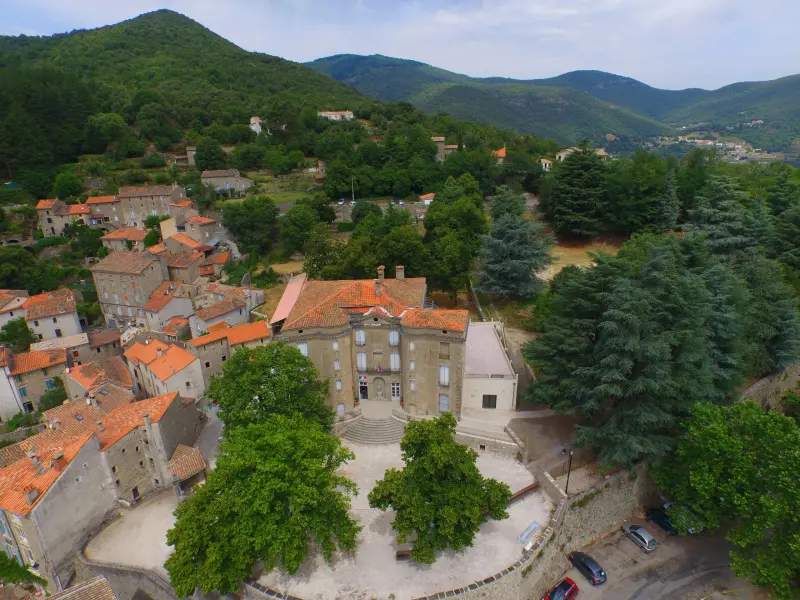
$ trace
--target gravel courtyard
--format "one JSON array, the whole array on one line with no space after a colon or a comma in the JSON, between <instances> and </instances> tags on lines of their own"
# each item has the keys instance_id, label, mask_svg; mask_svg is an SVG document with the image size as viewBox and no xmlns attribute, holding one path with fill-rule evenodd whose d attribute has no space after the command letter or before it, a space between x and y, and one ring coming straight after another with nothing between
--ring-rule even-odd
<instances>
[{"instance_id":1,"label":"gravel courtyard","mask_svg":"<svg viewBox=\"0 0 800 600\"><path fill-rule=\"evenodd\" d=\"M352 512L363 526L355 556L336 556L329 566L320 555L314 555L292 576L277 571L261 576L260 582L282 592L309 600L385 600L392 594L400 600L455 588L490 575L514 562L521 556L522 544L516 539L534 520L544 525L548 520L552 505L540 491L532 493L509 509L509 518L501 522L489 521L481 529L472 547L459 554L448 552L441 555L433 565L425 566L409 561L397 561L394 556L397 546L391 526L393 513L368 508L367 494L388 468L403 466L399 445L371 446L345 442L356 454L356 460L344 466L343 473L355 481L361 492L353 499ZM476 463L483 474L505 482L515 491L533 482L533 478L523 466L514 460L484 452Z\"/></svg>"}]
</instances>

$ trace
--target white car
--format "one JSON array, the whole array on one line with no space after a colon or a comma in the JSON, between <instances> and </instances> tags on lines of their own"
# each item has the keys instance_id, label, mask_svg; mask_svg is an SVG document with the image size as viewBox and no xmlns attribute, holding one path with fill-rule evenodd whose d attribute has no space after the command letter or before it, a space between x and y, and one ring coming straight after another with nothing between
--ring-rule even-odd
<instances>
[{"instance_id":1,"label":"white car","mask_svg":"<svg viewBox=\"0 0 800 600\"><path fill-rule=\"evenodd\" d=\"M404 205L405 204L403 200L401 200L397 203L400 205Z\"/></svg>"},{"instance_id":2,"label":"white car","mask_svg":"<svg viewBox=\"0 0 800 600\"><path fill-rule=\"evenodd\" d=\"M345 204L345 200L343 199L342 199L338 201L338 205L341 206Z\"/></svg>"},{"instance_id":3,"label":"white car","mask_svg":"<svg viewBox=\"0 0 800 600\"><path fill-rule=\"evenodd\" d=\"M348 204L352 207L356 206L356 202L354 201L352 201Z\"/></svg>"}]
</instances>

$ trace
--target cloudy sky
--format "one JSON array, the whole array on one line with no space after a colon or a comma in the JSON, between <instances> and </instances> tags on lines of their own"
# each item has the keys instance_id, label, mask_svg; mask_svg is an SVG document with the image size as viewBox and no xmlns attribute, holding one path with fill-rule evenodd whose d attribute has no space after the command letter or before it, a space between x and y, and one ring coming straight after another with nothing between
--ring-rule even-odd
<instances>
[{"instance_id":1,"label":"cloudy sky","mask_svg":"<svg viewBox=\"0 0 800 600\"><path fill-rule=\"evenodd\" d=\"M771 79L800 72L800 36L796 33L800 17L800 0L550 0L0 0L0 34L44 35L113 23L162 7L183 13L242 47L299 61L340 53L379 54L414 59L473 76L546 77L577 69L598 69L630 76L655 86L667 88L699 87L714 88L737 81Z\"/></svg>"}]
</instances>

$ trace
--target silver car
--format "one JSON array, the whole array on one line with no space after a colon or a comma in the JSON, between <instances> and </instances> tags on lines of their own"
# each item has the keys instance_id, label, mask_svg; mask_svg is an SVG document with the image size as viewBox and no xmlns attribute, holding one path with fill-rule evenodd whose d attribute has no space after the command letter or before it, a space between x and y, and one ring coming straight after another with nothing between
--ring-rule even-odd
<instances>
[{"instance_id":1,"label":"silver car","mask_svg":"<svg viewBox=\"0 0 800 600\"><path fill-rule=\"evenodd\" d=\"M650 532L641 526L629 523L625 523L622 527L625 534L637 545L644 551L648 553L653 552L657 546L657 542Z\"/></svg>"}]
</instances>

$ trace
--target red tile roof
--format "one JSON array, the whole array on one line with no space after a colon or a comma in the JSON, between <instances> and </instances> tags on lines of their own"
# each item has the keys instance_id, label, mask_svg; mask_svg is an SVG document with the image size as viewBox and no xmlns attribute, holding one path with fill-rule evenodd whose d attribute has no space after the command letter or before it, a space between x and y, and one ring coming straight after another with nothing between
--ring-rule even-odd
<instances>
[{"instance_id":1,"label":"red tile roof","mask_svg":"<svg viewBox=\"0 0 800 600\"><path fill-rule=\"evenodd\" d=\"M158 357L158 351L164 352L168 349L168 345L156 339L146 342L148 343L137 342L124 352L124 356L135 365L142 363L147 365Z\"/></svg>"},{"instance_id":2,"label":"red tile roof","mask_svg":"<svg viewBox=\"0 0 800 600\"><path fill-rule=\"evenodd\" d=\"M235 296L230 296L217 303L202 309L196 311L196 316L204 321L209 320L228 313L234 310L243 308L248 304L240 298Z\"/></svg>"},{"instance_id":3,"label":"red tile roof","mask_svg":"<svg viewBox=\"0 0 800 600\"><path fill-rule=\"evenodd\" d=\"M86 200L86 204L99 204L119 202L119 200L116 196L110 195L106 195L108 196L103 196L91 197Z\"/></svg>"},{"instance_id":4,"label":"red tile roof","mask_svg":"<svg viewBox=\"0 0 800 600\"><path fill-rule=\"evenodd\" d=\"M168 196L174 191L171 185L158 185L156 186L128 187L119 189L118 195L120 198L127 197L138 197L161 196Z\"/></svg>"},{"instance_id":5,"label":"red tile roof","mask_svg":"<svg viewBox=\"0 0 800 600\"><path fill-rule=\"evenodd\" d=\"M68 374L65 370L64 376L72 379L82 387L88 391L106 382L114 383L125 388L133 389L133 382L130 373L122 360L119 356L103 357L97 362L90 362L70 368Z\"/></svg>"},{"instance_id":6,"label":"red tile roof","mask_svg":"<svg viewBox=\"0 0 800 600\"><path fill-rule=\"evenodd\" d=\"M179 243L193 250L195 250L204 246L204 244L193 239L183 233L177 233L167 238Z\"/></svg>"},{"instance_id":7,"label":"red tile roof","mask_svg":"<svg viewBox=\"0 0 800 600\"><path fill-rule=\"evenodd\" d=\"M206 465L199 449L180 444L176 446L172 457L169 461L168 468L171 475L180 481L184 481L206 469Z\"/></svg>"},{"instance_id":8,"label":"red tile roof","mask_svg":"<svg viewBox=\"0 0 800 600\"><path fill-rule=\"evenodd\" d=\"M186 223L193 223L203 225L217 222L213 219L201 216L193 216L186 219Z\"/></svg>"},{"instance_id":9,"label":"red tile roof","mask_svg":"<svg viewBox=\"0 0 800 600\"><path fill-rule=\"evenodd\" d=\"M67 215L81 215L90 213L90 207L86 204L76 204L72 205L68 205L67 210Z\"/></svg>"},{"instance_id":10,"label":"red tile roof","mask_svg":"<svg viewBox=\"0 0 800 600\"><path fill-rule=\"evenodd\" d=\"M427 193L419 196L420 200L434 199L432 198L434 198L436 194L433 192L429 193Z\"/></svg>"},{"instance_id":11,"label":"red tile roof","mask_svg":"<svg viewBox=\"0 0 800 600\"><path fill-rule=\"evenodd\" d=\"M100 240L120 240L143 241L147 234L145 230L136 228L124 227L114 231L113 231L101 237Z\"/></svg>"},{"instance_id":12,"label":"red tile roof","mask_svg":"<svg viewBox=\"0 0 800 600\"><path fill-rule=\"evenodd\" d=\"M162 331L169 335L175 336L184 328L189 325L189 320L181 317L175 316L168 320L163 327Z\"/></svg>"},{"instance_id":13,"label":"red tile roof","mask_svg":"<svg viewBox=\"0 0 800 600\"><path fill-rule=\"evenodd\" d=\"M169 203L169 206L173 206L186 208L191 207L192 203L190 200L181 200L181 201Z\"/></svg>"},{"instance_id":14,"label":"red tile roof","mask_svg":"<svg viewBox=\"0 0 800 600\"><path fill-rule=\"evenodd\" d=\"M91 268L92 272L106 272L128 274L139 274L159 259L149 253L130 251L117 251L109 254L109 255Z\"/></svg>"},{"instance_id":15,"label":"red tile roof","mask_svg":"<svg viewBox=\"0 0 800 600\"><path fill-rule=\"evenodd\" d=\"M190 365L190 364L199 359L195 356L182 348L170 344L170 348L152 362L148 364L148 368L161 382L165 382L174 375Z\"/></svg>"},{"instance_id":16,"label":"red tile roof","mask_svg":"<svg viewBox=\"0 0 800 600\"><path fill-rule=\"evenodd\" d=\"M270 337L271 333L267 322L262 320L251 323L243 324L232 327L228 327L216 328L216 325L209 327L210 333L193 339L190 341L196 348L222 339L227 338L230 346L247 343L259 339L265 339Z\"/></svg>"},{"instance_id":17,"label":"red tile roof","mask_svg":"<svg viewBox=\"0 0 800 600\"><path fill-rule=\"evenodd\" d=\"M154 255L160 255L166 251L166 247L163 243L159 243L154 245L147 248L146 250L150 253Z\"/></svg>"},{"instance_id":18,"label":"red tile roof","mask_svg":"<svg viewBox=\"0 0 800 600\"><path fill-rule=\"evenodd\" d=\"M221 253L213 254L208 257L205 262L206 265L212 265L216 264L219 265L223 265L227 263L229 258L229 252L223 252Z\"/></svg>"},{"instance_id":19,"label":"red tile roof","mask_svg":"<svg viewBox=\"0 0 800 600\"><path fill-rule=\"evenodd\" d=\"M29 297L25 302L24 307L27 320L32 320L46 318L76 312L76 302L74 293L67 288L61 288L51 292L47 292Z\"/></svg>"},{"instance_id":20,"label":"red tile roof","mask_svg":"<svg viewBox=\"0 0 800 600\"><path fill-rule=\"evenodd\" d=\"M413 328L421 328L438 329L461 332L466 331L469 318L467 310L447 309L408 309L402 315L401 324L406 327Z\"/></svg>"},{"instance_id":21,"label":"red tile roof","mask_svg":"<svg viewBox=\"0 0 800 600\"><path fill-rule=\"evenodd\" d=\"M152 422L158 422L178 395L175 392L124 405L114 410L103 419L103 431L98 431L97 436L100 442L102 451L107 448L136 428L144 425L144 415L147 414Z\"/></svg>"},{"instance_id":22,"label":"red tile roof","mask_svg":"<svg viewBox=\"0 0 800 600\"><path fill-rule=\"evenodd\" d=\"M493 151L493 155L496 157L501 158L505 158L506 156L506 147L504 147Z\"/></svg>"},{"instance_id":23,"label":"red tile roof","mask_svg":"<svg viewBox=\"0 0 800 600\"><path fill-rule=\"evenodd\" d=\"M104 345L115 342L119 342L121 337L120 331L116 329L112 329L99 329L88 332L88 339L91 347L95 347Z\"/></svg>"},{"instance_id":24,"label":"red tile roof","mask_svg":"<svg viewBox=\"0 0 800 600\"><path fill-rule=\"evenodd\" d=\"M218 332L224 330L231 328L226 322L223 321L218 323L210 325L207 330L212 333Z\"/></svg>"},{"instance_id":25,"label":"red tile roof","mask_svg":"<svg viewBox=\"0 0 800 600\"><path fill-rule=\"evenodd\" d=\"M50 596L50 600L117 600L117 597L112 588L104 576L100 575L86 581L74 584L65 590Z\"/></svg>"},{"instance_id":26,"label":"red tile roof","mask_svg":"<svg viewBox=\"0 0 800 600\"><path fill-rule=\"evenodd\" d=\"M66 364L66 348L36 351L25 353L11 354L10 363L10 375L14 376L54 366L62 365Z\"/></svg>"},{"instance_id":27,"label":"red tile roof","mask_svg":"<svg viewBox=\"0 0 800 600\"><path fill-rule=\"evenodd\" d=\"M407 278L403 280L391 279L381 280L381 296L376 295L376 283L372 280L338 281L326 281L306 280L281 329L294 329L314 327L329 327L342 325L348 323L350 313L364 313L371 307L380 306L393 316L398 316L407 308L423 306L426 286L425 278Z\"/></svg>"},{"instance_id":28,"label":"red tile roof","mask_svg":"<svg viewBox=\"0 0 800 600\"><path fill-rule=\"evenodd\" d=\"M173 297L175 291L180 284L172 281L163 281L161 285L152 293L149 299L145 304L143 308L149 312L157 312L169 304L169 303Z\"/></svg>"},{"instance_id":29,"label":"red tile roof","mask_svg":"<svg viewBox=\"0 0 800 600\"><path fill-rule=\"evenodd\" d=\"M189 267L198 261L203 259L203 252L190 251L188 252L181 252L173 254L165 254L165 258L167 266L173 268L187 268Z\"/></svg>"},{"instance_id":30,"label":"red tile roof","mask_svg":"<svg viewBox=\"0 0 800 600\"><path fill-rule=\"evenodd\" d=\"M58 199L43 199L38 201L36 208L37 210L50 209L54 206Z\"/></svg>"}]
</instances>

